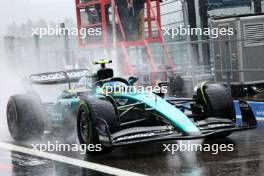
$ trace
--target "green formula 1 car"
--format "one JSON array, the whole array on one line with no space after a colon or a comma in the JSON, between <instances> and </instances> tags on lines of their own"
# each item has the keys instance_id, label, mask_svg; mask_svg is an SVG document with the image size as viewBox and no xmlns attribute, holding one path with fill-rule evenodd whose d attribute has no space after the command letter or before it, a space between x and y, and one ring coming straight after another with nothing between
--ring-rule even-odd
<instances>
[{"instance_id":1,"label":"green formula 1 car","mask_svg":"<svg viewBox=\"0 0 264 176\"><path fill-rule=\"evenodd\" d=\"M50 103L42 102L40 96L33 91L23 94L11 96L8 102L7 109L7 118L9 130L13 138L18 141L25 141L42 137L47 128L50 131L56 131L60 128L69 131L77 132L80 144L101 144L103 151L111 151L114 147L132 144L147 142L171 140L184 140L208 138L216 138L225 137L236 131L248 130L256 128L257 121L248 103L240 100L240 108L242 113L243 125L236 125L236 116L232 99L226 88L222 85L202 83L198 86L192 98L165 97L163 93L153 93L148 91L138 92L137 90L106 92L112 86L124 90L134 85L137 80L136 76L126 79L119 77L115 77L112 69L104 67L111 61L104 60L96 62L101 67L96 74L91 75L88 70L74 70L63 72L36 74L29 77L29 84L46 85L63 84L68 83L69 87L60 94L55 102ZM161 82L159 86L167 86ZM70 85L75 84L73 88Z\"/></svg>"}]
</instances>

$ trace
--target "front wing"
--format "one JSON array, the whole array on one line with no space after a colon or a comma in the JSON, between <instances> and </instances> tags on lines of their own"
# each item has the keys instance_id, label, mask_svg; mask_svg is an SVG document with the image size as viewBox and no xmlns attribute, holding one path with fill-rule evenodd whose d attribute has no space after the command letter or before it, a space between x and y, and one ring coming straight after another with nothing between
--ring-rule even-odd
<instances>
[{"instance_id":1,"label":"front wing","mask_svg":"<svg viewBox=\"0 0 264 176\"><path fill-rule=\"evenodd\" d=\"M200 129L200 133L196 134L184 134L177 130L171 126L163 126L141 127L136 127L122 130L111 135L109 131L108 124L102 119L96 119L96 128L98 132L100 141L104 146L114 147L132 144L151 142L159 141L180 140L191 140L198 139L213 138L216 136L224 136L235 132L253 129L257 127L257 122L253 112L250 106L247 102L240 100L240 106L242 117L243 125L238 125L231 121L230 120L212 117L207 120L196 122L195 125Z\"/></svg>"}]
</instances>

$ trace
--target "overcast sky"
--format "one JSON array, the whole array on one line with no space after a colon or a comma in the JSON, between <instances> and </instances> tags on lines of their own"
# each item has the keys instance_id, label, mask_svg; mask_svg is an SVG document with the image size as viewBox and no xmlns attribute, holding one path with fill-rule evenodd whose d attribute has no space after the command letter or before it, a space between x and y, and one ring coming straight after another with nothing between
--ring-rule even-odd
<instances>
[{"instance_id":1,"label":"overcast sky","mask_svg":"<svg viewBox=\"0 0 264 176\"><path fill-rule=\"evenodd\" d=\"M39 19L43 19L49 21L51 20L55 22L61 23L66 17L71 18L75 20L75 8L74 10L75 4L75 0L0 0L0 36L5 34L7 25L12 23L13 22L20 24L23 22L26 22L29 18L33 21L37 21Z\"/></svg>"}]
</instances>

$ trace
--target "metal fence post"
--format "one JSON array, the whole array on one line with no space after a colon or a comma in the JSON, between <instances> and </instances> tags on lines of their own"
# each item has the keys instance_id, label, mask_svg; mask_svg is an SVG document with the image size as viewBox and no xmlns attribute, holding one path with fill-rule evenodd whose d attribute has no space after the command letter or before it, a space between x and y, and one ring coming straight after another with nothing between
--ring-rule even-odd
<instances>
[{"instance_id":1,"label":"metal fence post","mask_svg":"<svg viewBox=\"0 0 264 176\"><path fill-rule=\"evenodd\" d=\"M231 61L232 63L231 57L230 42L231 41L225 41L225 64L226 70L227 86L228 90L231 94L231 82L232 76L231 74L232 68Z\"/></svg>"},{"instance_id":2,"label":"metal fence post","mask_svg":"<svg viewBox=\"0 0 264 176\"><path fill-rule=\"evenodd\" d=\"M69 32L67 28L66 30L65 23L61 23L60 27L63 29L65 29L65 35L63 36L64 40L64 45L65 59L66 65L69 65L67 66L72 65L70 66L74 67L73 63L71 63L70 56L70 50L69 41L69 37L68 32Z\"/></svg>"}]
</instances>

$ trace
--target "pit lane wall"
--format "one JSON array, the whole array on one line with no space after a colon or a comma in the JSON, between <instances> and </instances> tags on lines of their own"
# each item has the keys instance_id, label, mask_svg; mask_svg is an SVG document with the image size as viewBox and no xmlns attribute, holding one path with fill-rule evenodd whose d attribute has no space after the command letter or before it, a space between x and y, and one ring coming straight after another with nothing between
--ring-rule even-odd
<instances>
[{"instance_id":1,"label":"pit lane wall","mask_svg":"<svg viewBox=\"0 0 264 176\"><path fill-rule=\"evenodd\" d=\"M264 126L264 102L259 102L249 101L249 103L256 117L257 117L259 127L260 126ZM239 107L239 103L238 101L234 101L235 108L237 117L237 121L240 125L241 121L241 112Z\"/></svg>"}]
</instances>

